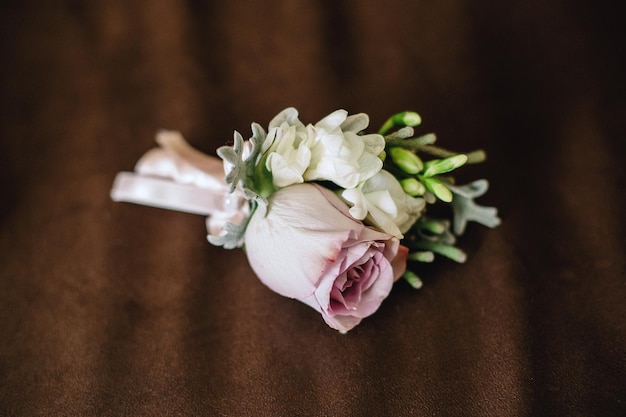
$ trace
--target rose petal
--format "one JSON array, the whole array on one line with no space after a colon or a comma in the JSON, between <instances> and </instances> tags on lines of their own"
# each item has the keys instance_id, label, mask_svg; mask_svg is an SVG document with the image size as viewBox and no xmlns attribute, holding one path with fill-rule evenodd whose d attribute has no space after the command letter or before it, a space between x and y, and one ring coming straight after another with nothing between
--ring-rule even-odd
<instances>
[{"instance_id":1,"label":"rose petal","mask_svg":"<svg viewBox=\"0 0 626 417\"><path fill-rule=\"evenodd\" d=\"M251 265L261 280L279 294L293 298L303 298L314 292L322 276L336 260L342 245L354 230L360 231L364 226L336 208L337 204L345 206L331 191L319 186L310 184L298 184L281 189L272 195L266 216L262 217L259 212L253 214L246 231L245 240L248 257Z\"/></svg>"}]
</instances>

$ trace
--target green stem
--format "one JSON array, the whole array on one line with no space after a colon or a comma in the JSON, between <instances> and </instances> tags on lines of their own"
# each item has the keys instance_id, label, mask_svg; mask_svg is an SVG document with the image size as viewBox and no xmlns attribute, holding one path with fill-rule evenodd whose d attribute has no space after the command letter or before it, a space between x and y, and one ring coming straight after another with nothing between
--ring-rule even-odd
<instances>
[{"instance_id":1,"label":"green stem","mask_svg":"<svg viewBox=\"0 0 626 417\"><path fill-rule=\"evenodd\" d=\"M276 189L273 183L273 177L271 173L267 169L265 165L266 158L262 158L254 168L254 181L255 191L262 197L267 198L276 191Z\"/></svg>"},{"instance_id":2,"label":"green stem","mask_svg":"<svg viewBox=\"0 0 626 417\"><path fill-rule=\"evenodd\" d=\"M400 146L407 149L418 150L425 146L431 145L436 142L436 137L434 133L429 133L422 136L415 138L406 139L398 138L391 138L387 139L386 144L391 147L392 146Z\"/></svg>"},{"instance_id":3,"label":"green stem","mask_svg":"<svg viewBox=\"0 0 626 417\"><path fill-rule=\"evenodd\" d=\"M446 149L427 144L416 149L417 151L425 153L440 158L445 158L453 156L460 154L457 152L450 151ZM486 153L482 150L475 150L466 154L468 158L467 164L472 164L484 162L486 159Z\"/></svg>"}]
</instances>

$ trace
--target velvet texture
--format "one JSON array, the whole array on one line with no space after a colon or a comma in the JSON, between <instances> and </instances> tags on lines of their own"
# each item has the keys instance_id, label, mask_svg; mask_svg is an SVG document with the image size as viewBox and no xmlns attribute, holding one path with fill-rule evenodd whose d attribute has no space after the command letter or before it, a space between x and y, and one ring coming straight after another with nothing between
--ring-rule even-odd
<instances>
[{"instance_id":1,"label":"velvet texture","mask_svg":"<svg viewBox=\"0 0 626 417\"><path fill-rule=\"evenodd\" d=\"M144 1L4 1L0 6L0 325L0 416L182 415L250 416L423 416L626 416L625 134L624 32L621 17L604 2L551 0L409 2L305 1L260 2ZM251 121L263 124L288 105L299 108L302 120L314 122L335 109L369 113L374 128L395 111L416 110L424 117L423 133L435 131L442 146L467 152L479 147L488 150L488 162L461 170L460 179L490 178L492 188L479 202L499 207L503 224L493 231L471 224L459 244L470 256L465 266L443 260L417 270L426 284L420 292L399 281L379 311L345 336L329 328L313 309L269 291L254 275L242 251L227 251L207 244L203 217L111 201L108 194L116 172L127 170L154 144L154 134L161 128L180 130L192 145L208 153L231 140L234 128L248 136Z\"/></svg>"}]
</instances>

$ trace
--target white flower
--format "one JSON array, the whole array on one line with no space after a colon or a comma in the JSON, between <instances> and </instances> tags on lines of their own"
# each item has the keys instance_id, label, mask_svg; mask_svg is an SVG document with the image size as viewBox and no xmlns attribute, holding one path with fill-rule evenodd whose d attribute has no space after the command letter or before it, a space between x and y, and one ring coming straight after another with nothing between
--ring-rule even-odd
<instances>
[{"instance_id":1,"label":"white flower","mask_svg":"<svg viewBox=\"0 0 626 417\"><path fill-rule=\"evenodd\" d=\"M399 238L412 226L419 217L424 208L425 203L423 199L411 197L405 193L397 179L387 171L381 170L374 176L355 188L344 190L341 194L344 200L352 205L349 212L355 219L361 220L366 219L372 224L384 232Z\"/></svg>"},{"instance_id":2,"label":"white flower","mask_svg":"<svg viewBox=\"0 0 626 417\"><path fill-rule=\"evenodd\" d=\"M274 185L279 188L298 183L320 180L333 182L343 188L352 188L375 175L382 167L382 162L377 156L383 151L385 143L383 137L377 134L357 135L369 125L369 117L365 114L349 115L345 110L338 110L330 114L314 125L304 125L298 118L298 111L293 108L287 108L277 115L269 124L269 132L261 151L264 156L266 168L272 173Z\"/></svg>"},{"instance_id":3,"label":"white flower","mask_svg":"<svg viewBox=\"0 0 626 417\"><path fill-rule=\"evenodd\" d=\"M383 164L378 155L384 150L385 142L383 136L376 134L360 135L356 134L365 129L369 123L369 117L363 113L351 116L344 110L337 110L324 118L314 126L308 126L309 136L315 136L311 149L312 153L310 166L305 173L304 177L306 181L323 180L329 180L344 188L354 188L360 183L370 178L380 171Z\"/></svg>"},{"instance_id":4,"label":"white flower","mask_svg":"<svg viewBox=\"0 0 626 417\"><path fill-rule=\"evenodd\" d=\"M280 113L270 122L268 135L263 146L262 153L267 152L266 162L266 168L272 173L274 186L280 188L294 184L304 182L303 174L310 164L311 152L307 144L307 130L297 117L298 113L295 109L289 108Z\"/></svg>"}]
</instances>

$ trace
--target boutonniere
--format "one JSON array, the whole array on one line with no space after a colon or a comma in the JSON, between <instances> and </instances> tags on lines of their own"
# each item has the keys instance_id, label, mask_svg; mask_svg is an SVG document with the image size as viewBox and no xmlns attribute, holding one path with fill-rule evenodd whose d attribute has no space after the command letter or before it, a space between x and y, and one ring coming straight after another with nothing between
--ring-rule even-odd
<instances>
[{"instance_id":1,"label":"boutonniere","mask_svg":"<svg viewBox=\"0 0 626 417\"><path fill-rule=\"evenodd\" d=\"M266 129L253 122L248 141L235 131L233 145L217 149L220 159L203 154L189 146L179 132L163 131L156 136L160 147L149 151L138 162L133 173L118 173L111 194L113 199L207 215L208 241L228 249L243 248L252 268L263 283L278 294L299 300L318 311L329 326L345 333L377 310L397 280L402 278L415 288L420 288L419 263L433 261L438 255L463 263L467 256L456 244L456 236L462 234L469 220L491 227L500 224L496 208L481 206L473 200L487 192L488 182L482 179L463 185L455 183L453 172L462 166L483 161L486 154L480 150L467 153L454 152L435 146L435 134L415 135L415 127L421 124L421 117L415 112L403 112L390 117L376 133L368 133L369 117L363 113L352 115L338 109L314 124L303 124L296 109L288 107L272 119ZM450 204L451 219L431 217L429 207L436 204Z\"/></svg>"}]
</instances>

